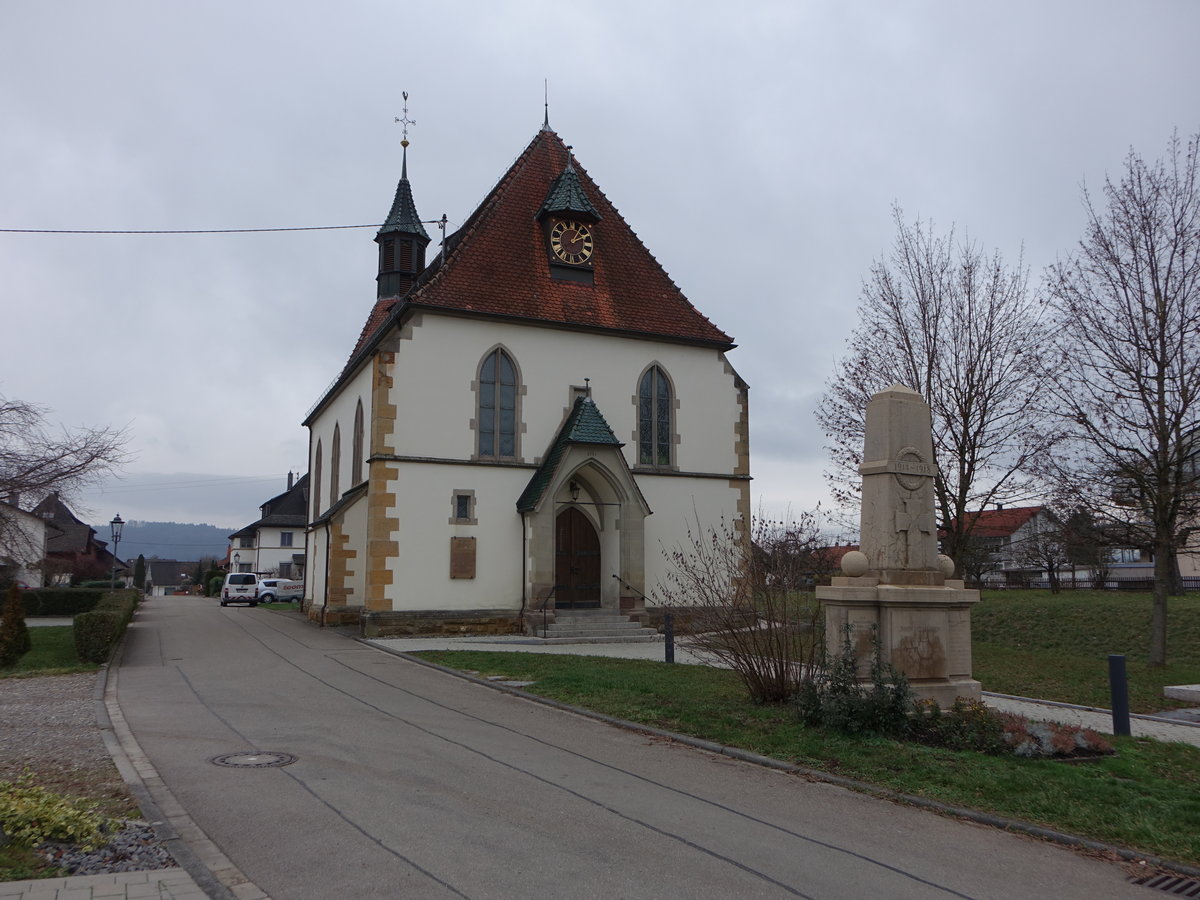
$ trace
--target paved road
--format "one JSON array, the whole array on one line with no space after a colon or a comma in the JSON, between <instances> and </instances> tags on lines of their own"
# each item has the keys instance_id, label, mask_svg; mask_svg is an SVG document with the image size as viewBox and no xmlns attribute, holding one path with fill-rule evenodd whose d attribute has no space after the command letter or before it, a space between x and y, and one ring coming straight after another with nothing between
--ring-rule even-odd
<instances>
[{"instance_id":1,"label":"paved road","mask_svg":"<svg viewBox=\"0 0 1200 900\"><path fill-rule=\"evenodd\" d=\"M265 894L278 900L387 897L787 897L839 898L1012 897L1147 898L1146 889L1127 885L1120 868L1047 844L892 804L607 726L465 682L269 610L219 607L211 599L174 597L147 600L131 629L116 688L121 713L146 758L133 761L153 788L157 775L179 805L164 804L167 815L196 822L188 841L242 897ZM298 758L285 768L218 768L210 759L239 751L286 752Z\"/></svg>"}]
</instances>

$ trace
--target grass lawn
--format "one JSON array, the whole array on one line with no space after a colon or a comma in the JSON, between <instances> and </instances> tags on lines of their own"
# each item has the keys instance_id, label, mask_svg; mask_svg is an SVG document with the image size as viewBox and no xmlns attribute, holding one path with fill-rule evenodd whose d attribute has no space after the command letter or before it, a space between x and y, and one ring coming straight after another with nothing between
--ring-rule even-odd
<instances>
[{"instance_id":1,"label":"grass lawn","mask_svg":"<svg viewBox=\"0 0 1200 900\"><path fill-rule=\"evenodd\" d=\"M974 675L990 691L1105 708L1111 707L1108 682L1108 654L1125 654L1132 712L1150 713L1183 705L1163 698L1162 686L1200 683L1200 594L1168 600L1168 666L1148 667L1151 598L1149 593L1125 592L1065 591L1059 594L1031 591L983 591L981 602L972 609Z\"/></svg>"},{"instance_id":2,"label":"grass lawn","mask_svg":"<svg viewBox=\"0 0 1200 900\"><path fill-rule=\"evenodd\" d=\"M13 677L24 677L94 672L100 667L95 664L81 662L75 652L73 626L58 626L32 627L28 629L31 640L31 650L20 659L14 667L0 670L0 678Z\"/></svg>"}]
</instances>

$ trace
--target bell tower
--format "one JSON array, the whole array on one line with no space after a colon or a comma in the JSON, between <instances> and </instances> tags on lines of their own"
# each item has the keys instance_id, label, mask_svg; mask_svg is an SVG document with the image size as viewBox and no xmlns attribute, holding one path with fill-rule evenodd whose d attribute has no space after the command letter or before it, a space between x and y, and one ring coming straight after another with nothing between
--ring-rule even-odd
<instances>
[{"instance_id":1,"label":"bell tower","mask_svg":"<svg viewBox=\"0 0 1200 900\"><path fill-rule=\"evenodd\" d=\"M378 260L377 299L402 297L410 290L416 278L425 269L425 252L430 239L421 222L414 203L407 173L407 127L416 123L407 116L407 92L403 92L405 117L394 120L403 125L402 153L402 172L393 203L386 220L374 239L379 247Z\"/></svg>"}]
</instances>

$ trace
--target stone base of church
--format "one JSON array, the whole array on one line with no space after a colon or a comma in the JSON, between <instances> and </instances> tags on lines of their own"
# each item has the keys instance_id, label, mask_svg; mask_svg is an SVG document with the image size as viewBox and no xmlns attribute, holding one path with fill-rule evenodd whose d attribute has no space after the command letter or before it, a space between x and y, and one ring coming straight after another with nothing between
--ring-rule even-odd
<instances>
[{"instance_id":1,"label":"stone base of church","mask_svg":"<svg viewBox=\"0 0 1200 900\"><path fill-rule=\"evenodd\" d=\"M961 581L946 581L944 585L881 584L877 575L860 577L834 577L832 586L817 588L817 598L824 604L827 652L831 657L841 655L847 636L856 655L860 680L868 680L876 640L883 660L905 674L918 698L935 701L943 708L951 706L958 697L979 700L982 685L972 678L970 607L980 599L978 591L965 589Z\"/></svg>"},{"instance_id":2,"label":"stone base of church","mask_svg":"<svg viewBox=\"0 0 1200 900\"><path fill-rule=\"evenodd\" d=\"M362 607L354 606L326 606L310 601L306 601L301 610L310 622L324 626L337 626L358 624L362 611Z\"/></svg>"},{"instance_id":3,"label":"stone base of church","mask_svg":"<svg viewBox=\"0 0 1200 900\"><path fill-rule=\"evenodd\" d=\"M363 637L415 637L512 634L520 633L520 618L518 612L511 610L449 610L391 611L364 610L359 620L360 632Z\"/></svg>"}]
</instances>

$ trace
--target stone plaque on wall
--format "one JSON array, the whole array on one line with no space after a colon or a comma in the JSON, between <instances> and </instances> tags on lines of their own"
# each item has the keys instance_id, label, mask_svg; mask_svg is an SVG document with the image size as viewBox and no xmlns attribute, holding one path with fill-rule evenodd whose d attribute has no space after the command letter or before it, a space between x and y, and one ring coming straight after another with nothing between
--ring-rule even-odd
<instances>
[{"instance_id":1,"label":"stone plaque on wall","mask_svg":"<svg viewBox=\"0 0 1200 900\"><path fill-rule=\"evenodd\" d=\"M452 537L450 547L450 578L455 579L474 579L476 575L476 539L472 537Z\"/></svg>"}]
</instances>

